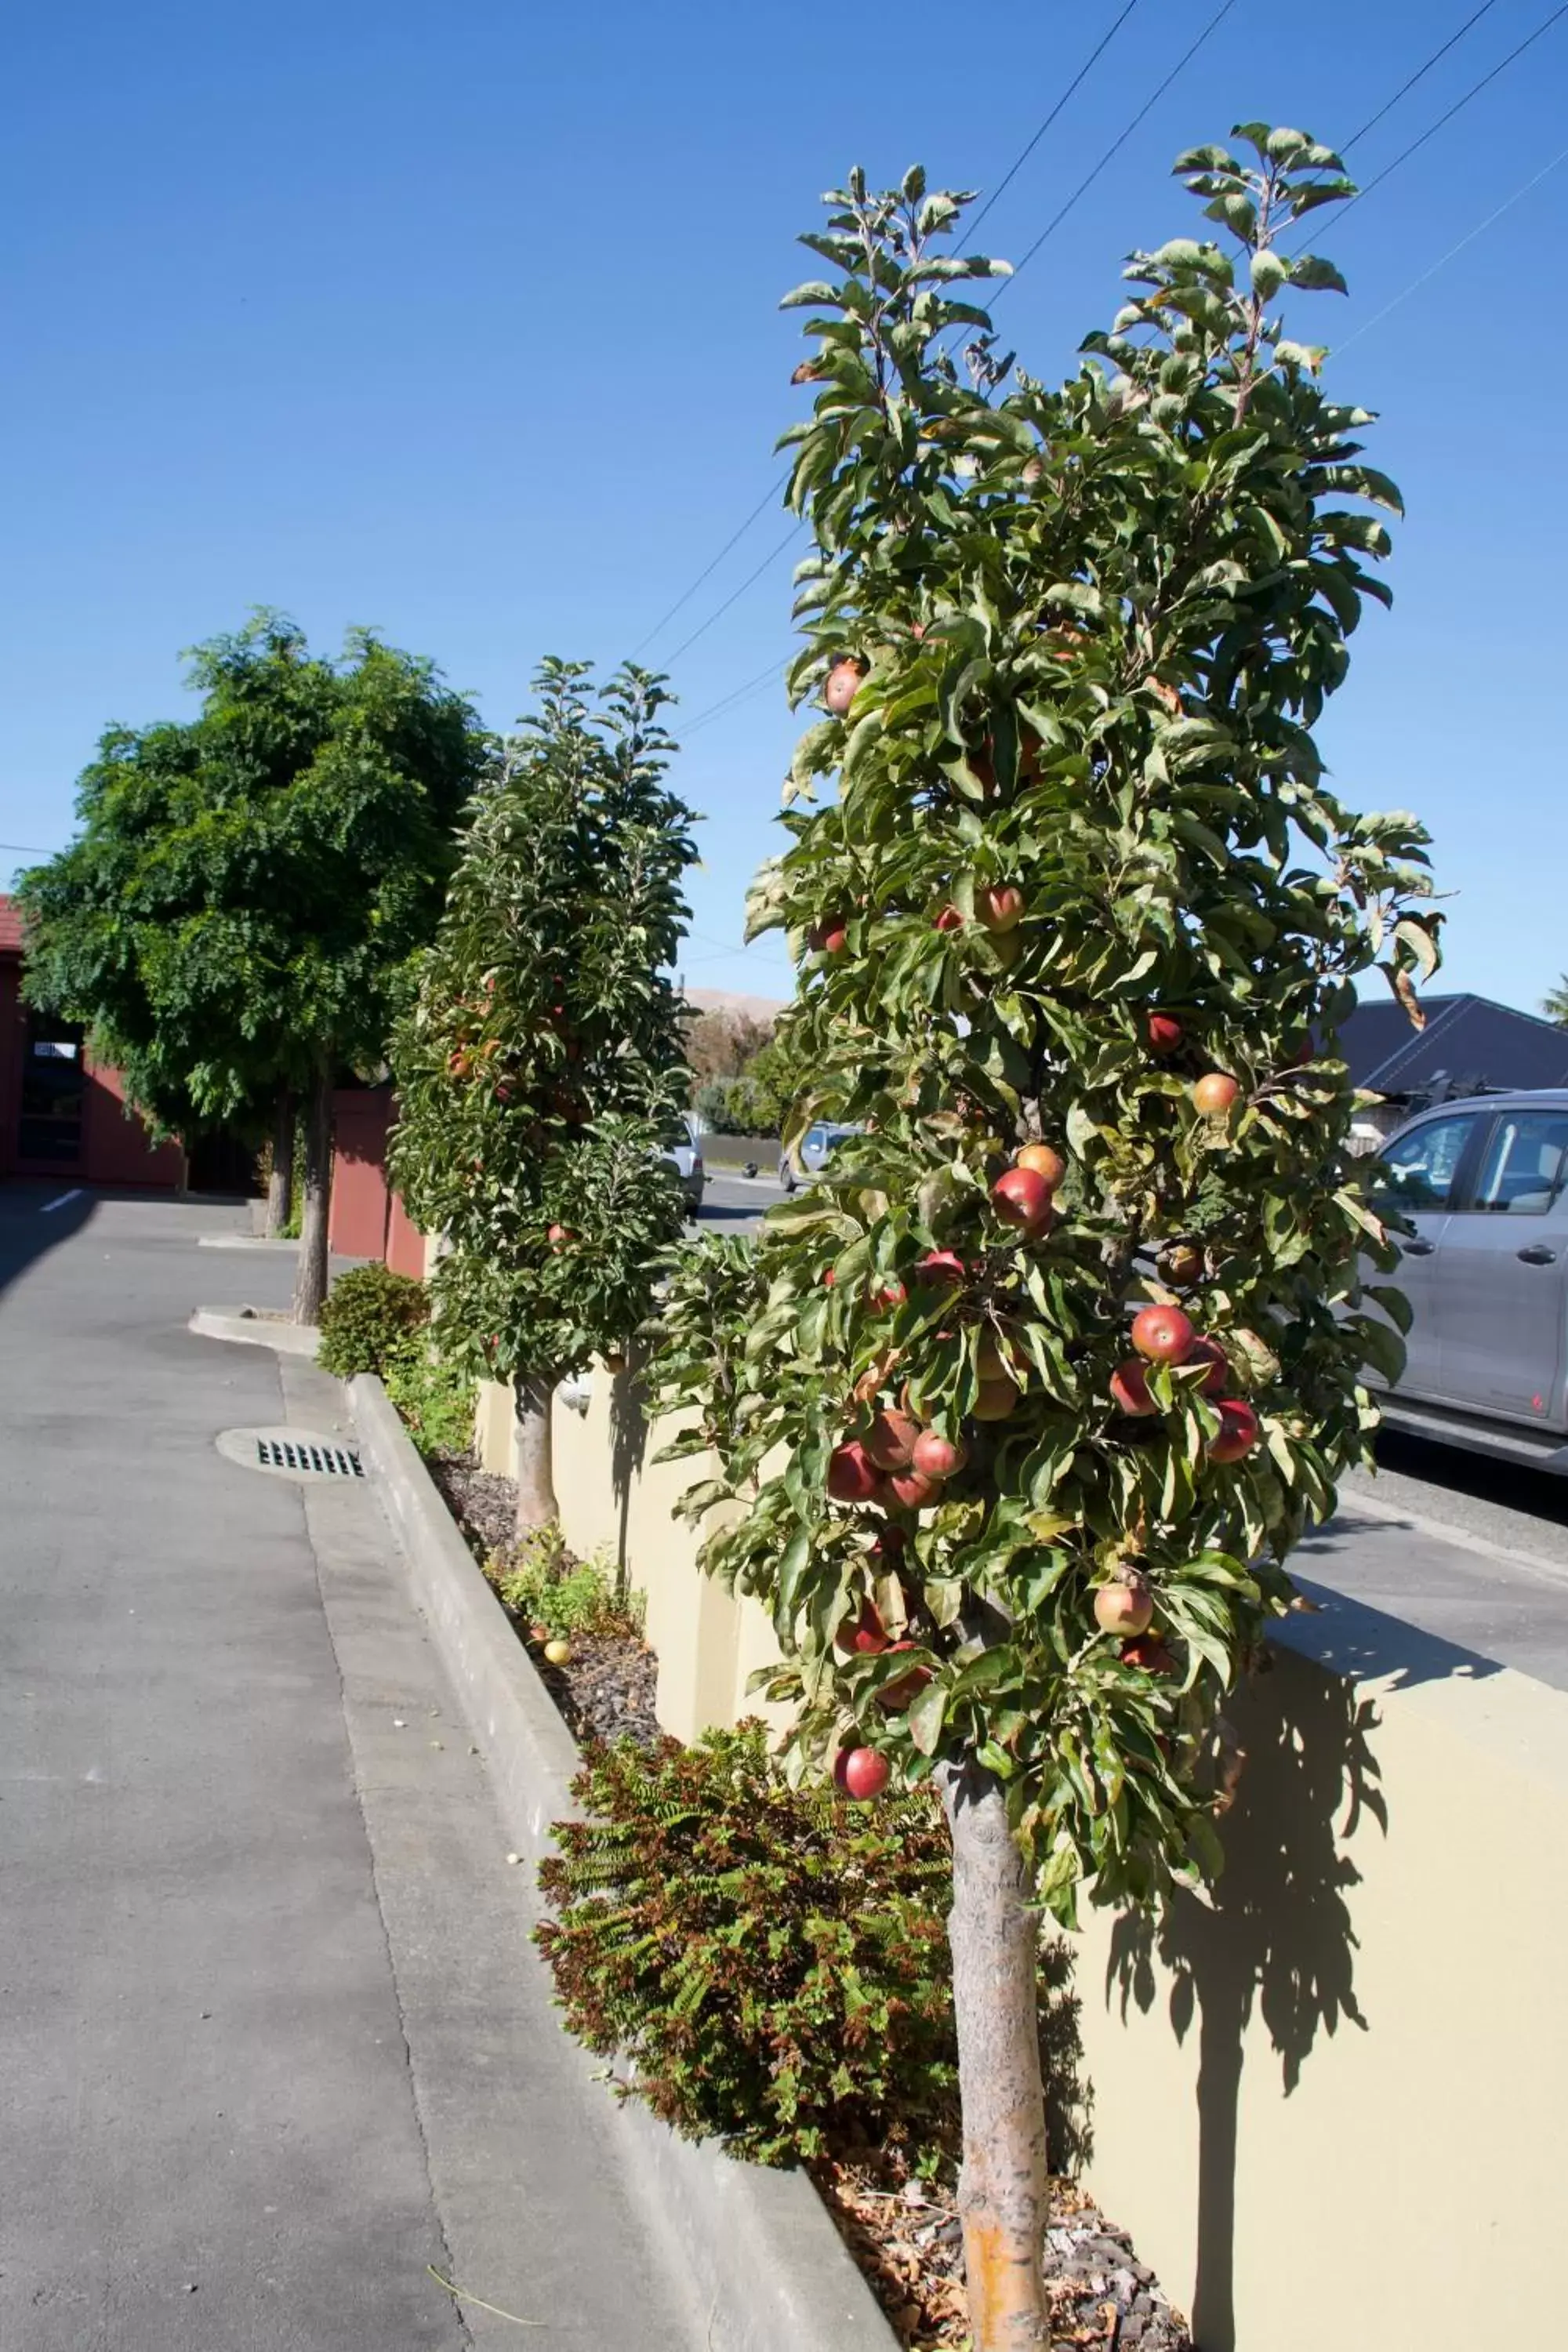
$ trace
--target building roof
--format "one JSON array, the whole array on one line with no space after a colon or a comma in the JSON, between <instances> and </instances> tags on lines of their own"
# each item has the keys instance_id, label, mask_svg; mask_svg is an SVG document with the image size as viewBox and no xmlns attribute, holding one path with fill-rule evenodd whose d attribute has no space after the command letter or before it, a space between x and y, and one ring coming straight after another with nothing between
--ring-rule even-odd
<instances>
[{"instance_id":1,"label":"building roof","mask_svg":"<svg viewBox=\"0 0 1568 2352\"><path fill-rule=\"evenodd\" d=\"M1414 1029L1402 1007L1392 999L1359 1003L1340 1031L1339 1045L1355 1086L1394 1098L1407 1097L1445 1079L1462 1091L1483 1085L1491 1089L1527 1090L1568 1086L1568 1029L1477 995L1453 994L1424 999L1427 1018L1424 1030Z\"/></svg>"},{"instance_id":2,"label":"building roof","mask_svg":"<svg viewBox=\"0 0 1568 2352\"><path fill-rule=\"evenodd\" d=\"M23 943L21 919L14 901L7 897L0 896L0 955L20 954Z\"/></svg>"}]
</instances>

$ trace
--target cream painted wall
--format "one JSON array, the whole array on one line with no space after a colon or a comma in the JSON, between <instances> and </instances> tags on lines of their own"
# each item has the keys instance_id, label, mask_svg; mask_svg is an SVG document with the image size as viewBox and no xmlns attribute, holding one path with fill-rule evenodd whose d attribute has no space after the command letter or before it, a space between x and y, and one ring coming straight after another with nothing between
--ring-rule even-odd
<instances>
[{"instance_id":1,"label":"cream painted wall","mask_svg":"<svg viewBox=\"0 0 1568 2352\"><path fill-rule=\"evenodd\" d=\"M1079 1945L1077 1986L1093 2107L1091 2184L1192 2318L1201 2352L1489 2352L1494 2347L1568 2338L1561 2309L1559 2221L1568 2166L1568 2042L1560 2021L1568 1917L1568 1696L1342 1603L1318 1621L1345 1650L1322 1661L1281 1647L1274 1671L1233 1709L1249 1759L1226 1834L1227 1868L1210 1902L1183 1901L1163 1953L1104 1916L1092 1916ZM1350 1653L1363 1622L1384 1654L1408 1659L1357 1677Z\"/></svg>"},{"instance_id":2,"label":"cream painted wall","mask_svg":"<svg viewBox=\"0 0 1568 2352\"><path fill-rule=\"evenodd\" d=\"M1248 1760L1226 1832L1227 1867L1211 1899L1184 1898L1163 1941L1090 1912L1079 1942L1076 1978L1093 2140L1087 2181L1194 2321L1201 2352L1485 2352L1568 2340L1562 2312L1560 2219L1568 2168L1568 2039L1561 2021L1568 1965L1568 1696L1379 1615L1338 1601L1318 1617L1290 1620L1270 1671L1232 1706ZM613 1456L630 1384L595 1369L585 1417L556 1400L557 1486L573 1546L625 1554L659 1660L659 1719L682 1738L753 1710L745 1676L778 1654L766 1615L699 1575L693 1533L669 1517L672 1500L704 1464L642 1465L617 1483ZM480 1434L488 1466L510 1466L510 1400L498 1389L481 1400Z\"/></svg>"},{"instance_id":3,"label":"cream painted wall","mask_svg":"<svg viewBox=\"0 0 1568 2352\"><path fill-rule=\"evenodd\" d=\"M577 1553L606 1552L645 1598L647 1634L659 1664L657 1706L659 1720L674 1736L689 1740L710 1727L728 1727L748 1714L783 1721L784 1714L746 1690L752 1670L773 1664L780 1655L767 1614L753 1600L734 1598L696 1567L697 1532L671 1516L680 1493L717 1469L710 1457L660 1465L651 1459L678 1424L668 1423L646 1435L636 1405L636 1381L598 1365L575 1387L588 1395L585 1414L567 1401L571 1390L557 1391L553 1418L554 1476L564 1536ZM510 1391L488 1382L479 1391L477 1437L483 1465L510 1474L513 1464L513 1425Z\"/></svg>"}]
</instances>

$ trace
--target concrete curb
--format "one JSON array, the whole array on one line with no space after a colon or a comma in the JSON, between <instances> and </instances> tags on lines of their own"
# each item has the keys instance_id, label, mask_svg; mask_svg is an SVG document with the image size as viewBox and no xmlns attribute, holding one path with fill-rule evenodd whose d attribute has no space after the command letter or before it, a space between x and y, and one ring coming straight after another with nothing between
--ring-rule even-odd
<instances>
[{"instance_id":1,"label":"concrete curb","mask_svg":"<svg viewBox=\"0 0 1568 2352\"><path fill-rule=\"evenodd\" d=\"M198 1246L213 1249L273 1253L291 1253L297 1256L299 1248L298 1241L237 1234L205 1234L198 1236Z\"/></svg>"},{"instance_id":2,"label":"concrete curb","mask_svg":"<svg viewBox=\"0 0 1568 2352\"><path fill-rule=\"evenodd\" d=\"M664 2230L673 2232L704 2305L710 2352L799 2352L820 2346L835 2352L891 2352L895 2336L806 2175L740 2163L712 2143L682 2140L642 2105L629 2101L613 2109L630 2182ZM414 1585L484 1753L508 1834L532 1869L552 1849L550 1823L580 1813L569 1789L579 1760L577 1747L459 1534L377 1378L363 1374L347 1383L353 1419L409 1563Z\"/></svg>"},{"instance_id":3,"label":"concrete curb","mask_svg":"<svg viewBox=\"0 0 1568 2352\"><path fill-rule=\"evenodd\" d=\"M202 1307L192 1312L187 1328L197 1335L237 1343L268 1347L280 1353L315 1359L320 1339L320 1327L282 1322L247 1307L233 1309Z\"/></svg>"}]
</instances>

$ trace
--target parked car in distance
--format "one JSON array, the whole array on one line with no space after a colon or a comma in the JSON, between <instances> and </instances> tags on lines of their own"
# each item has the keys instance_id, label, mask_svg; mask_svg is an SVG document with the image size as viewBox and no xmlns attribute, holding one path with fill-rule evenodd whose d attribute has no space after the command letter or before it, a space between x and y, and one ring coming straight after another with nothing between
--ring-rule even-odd
<instances>
[{"instance_id":1,"label":"parked car in distance","mask_svg":"<svg viewBox=\"0 0 1568 2352\"><path fill-rule=\"evenodd\" d=\"M1413 1308L1405 1372L1384 1402L1385 1420L1410 1432L1568 1474L1568 1089L1454 1099L1423 1112L1388 1139L1381 1153L1389 1174L1373 1203L1381 1213L1405 1220L1412 1230L1396 1235L1403 1261L1393 1279Z\"/></svg>"},{"instance_id":2,"label":"parked car in distance","mask_svg":"<svg viewBox=\"0 0 1568 2352\"><path fill-rule=\"evenodd\" d=\"M684 1195L688 1217L695 1221L701 1208L706 1180L700 1129L693 1116L689 1113L683 1116L684 1139L669 1147L662 1156L676 1171Z\"/></svg>"},{"instance_id":3,"label":"parked car in distance","mask_svg":"<svg viewBox=\"0 0 1568 2352\"><path fill-rule=\"evenodd\" d=\"M801 1183L808 1181L819 1174L837 1143L845 1138L861 1131L857 1126L819 1122L808 1129L796 1148L794 1158L781 1153L779 1167L780 1181L785 1193L793 1193Z\"/></svg>"}]
</instances>

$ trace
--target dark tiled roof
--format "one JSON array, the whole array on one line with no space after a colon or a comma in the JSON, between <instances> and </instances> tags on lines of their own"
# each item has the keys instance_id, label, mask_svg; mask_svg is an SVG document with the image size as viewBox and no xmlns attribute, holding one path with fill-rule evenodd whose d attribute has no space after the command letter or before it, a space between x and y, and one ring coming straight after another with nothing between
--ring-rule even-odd
<instances>
[{"instance_id":1,"label":"dark tiled roof","mask_svg":"<svg viewBox=\"0 0 1568 2352\"><path fill-rule=\"evenodd\" d=\"M1360 1003L1340 1032L1340 1045L1354 1084L1383 1095L1403 1097L1431 1085L1437 1077L1483 1081L1490 1087L1520 1090L1568 1086L1568 1029L1476 995L1455 994L1425 999L1427 1019L1425 1030L1414 1030L1402 1008L1392 1000Z\"/></svg>"},{"instance_id":2,"label":"dark tiled roof","mask_svg":"<svg viewBox=\"0 0 1568 2352\"><path fill-rule=\"evenodd\" d=\"M0 896L0 954L19 952L22 946L22 933L20 918L13 901L8 898Z\"/></svg>"}]
</instances>

